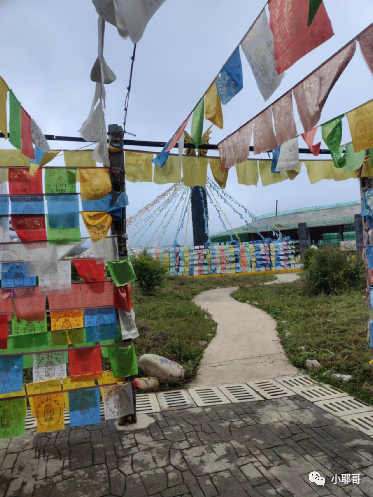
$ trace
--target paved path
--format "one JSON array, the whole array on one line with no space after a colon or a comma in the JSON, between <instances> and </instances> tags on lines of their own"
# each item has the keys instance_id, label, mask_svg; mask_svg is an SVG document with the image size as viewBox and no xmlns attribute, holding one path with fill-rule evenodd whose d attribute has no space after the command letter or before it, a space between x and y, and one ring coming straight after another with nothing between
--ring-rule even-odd
<instances>
[{"instance_id":1,"label":"paved path","mask_svg":"<svg viewBox=\"0 0 373 497\"><path fill-rule=\"evenodd\" d=\"M373 440L300 397L295 396L276 400L252 402L203 408L196 408L152 414L153 422L148 428L132 432L117 429L113 421L40 435L28 431L27 437L0 441L0 496L5 497L105 497L119 496L130 497L262 497L373 496ZM362 474L360 486L331 483L333 474ZM327 480L324 488L308 482L308 474L316 470Z\"/></svg>"},{"instance_id":2,"label":"paved path","mask_svg":"<svg viewBox=\"0 0 373 497\"><path fill-rule=\"evenodd\" d=\"M244 383L251 381L270 379L288 375L298 374L298 370L290 364L280 343L276 328L276 321L265 312L253 306L238 302L230 296L237 288L232 287L206 291L197 296L194 301L204 309L208 311L217 325L217 334L208 346L200 363L197 375L191 383L192 386L208 386L239 382ZM299 277L295 274L278 275L278 280L272 283L292 282Z\"/></svg>"}]
</instances>

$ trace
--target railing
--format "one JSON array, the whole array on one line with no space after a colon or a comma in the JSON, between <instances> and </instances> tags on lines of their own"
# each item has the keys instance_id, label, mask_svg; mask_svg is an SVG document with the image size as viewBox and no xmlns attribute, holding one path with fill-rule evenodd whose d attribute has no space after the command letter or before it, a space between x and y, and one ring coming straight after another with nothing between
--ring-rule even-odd
<instances>
[{"instance_id":1,"label":"railing","mask_svg":"<svg viewBox=\"0 0 373 497\"><path fill-rule=\"evenodd\" d=\"M299 212L303 212L317 210L329 209L333 208L349 206L358 205L360 205L360 202L356 201L355 202L351 202L335 204L319 206L289 210L277 212L277 216L282 215L295 213ZM272 212L272 213L256 216L259 218L264 218L276 216L276 212Z\"/></svg>"}]
</instances>

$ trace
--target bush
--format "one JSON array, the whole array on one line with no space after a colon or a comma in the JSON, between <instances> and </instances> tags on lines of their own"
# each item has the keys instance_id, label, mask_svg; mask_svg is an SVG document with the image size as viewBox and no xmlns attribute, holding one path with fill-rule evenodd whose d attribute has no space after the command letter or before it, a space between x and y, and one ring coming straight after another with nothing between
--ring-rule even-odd
<instances>
[{"instance_id":1,"label":"bush","mask_svg":"<svg viewBox=\"0 0 373 497\"><path fill-rule=\"evenodd\" d=\"M157 287L162 287L165 282L165 278L168 271L165 265L164 265L158 260L144 253L142 253L138 259L132 259L132 264L139 284L144 294L151 294Z\"/></svg>"},{"instance_id":2,"label":"bush","mask_svg":"<svg viewBox=\"0 0 373 497\"><path fill-rule=\"evenodd\" d=\"M309 248L311 249L307 249L303 254L303 258L302 256L303 262L303 269L306 270L309 268L311 262L314 255L317 251L317 249L313 248Z\"/></svg>"},{"instance_id":3,"label":"bush","mask_svg":"<svg viewBox=\"0 0 373 497\"><path fill-rule=\"evenodd\" d=\"M308 260L308 267L305 272L306 280L309 290L314 294L340 294L351 289L364 288L365 284L365 265L359 253L342 251L337 247L325 247L325 248L314 250L312 255Z\"/></svg>"}]
</instances>

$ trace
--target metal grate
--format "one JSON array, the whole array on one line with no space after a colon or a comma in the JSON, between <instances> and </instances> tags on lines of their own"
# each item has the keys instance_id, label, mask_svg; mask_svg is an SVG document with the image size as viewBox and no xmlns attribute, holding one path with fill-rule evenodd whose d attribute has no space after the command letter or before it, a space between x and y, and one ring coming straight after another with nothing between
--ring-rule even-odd
<instances>
[{"instance_id":1,"label":"metal grate","mask_svg":"<svg viewBox=\"0 0 373 497\"><path fill-rule=\"evenodd\" d=\"M371 412L361 413L347 416L343 416L343 420L352 425L357 429L368 435L373 436L373 411Z\"/></svg>"},{"instance_id":2,"label":"metal grate","mask_svg":"<svg viewBox=\"0 0 373 497\"><path fill-rule=\"evenodd\" d=\"M229 399L216 387L199 387L197 388L189 389L189 393L193 399L197 406L201 407L213 405L224 404L230 403Z\"/></svg>"},{"instance_id":3,"label":"metal grate","mask_svg":"<svg viewBox=\"0 0 373 497\"><path fill-rule=\"evenodd\" d=\"M328 400L322 400L314 403L315 405L325 410L330 413L340 417L343 416L355 414L368 411L373 411L372 406L368 406L354 399L353 397L346 396L340 398Z\"/></svg>"},{"instance_id":4,"label":"metal grate","mask_svg":"<svg viewBox=\"0 0 373 497\"><path fill-rule=\"evenodd\" d=\"M312 402L323 400L332 399L342 397L346 397L347 395L346 393L340 392L332 387L328 386L313 386L315 387L301 388L293 388L294 392Z\"/></svg>"},{"instance_id":5,"label":"metal grate","mask_svg":"<svg viewBox=\"0 0 373 497\"><path fill-rule=\"evenodd\" d=\"M160 412L161 410L155 393L151 393L147 394L141 394L136 396L136 412L140 414L141 413L147 413Z\"/></svg>"},{"instance_id":6,"label":"metal grate","mask_svg":"<svg viewBox=\"0 0 373 497\"><path fill-rule=\"evenodd\" d=\"M277 379L276 381L285 387L291 389L291 390L295 388L304 388L311 387L317 385L317 383L307 376L303 375L299 375L295 376L290 376Z\"/></svg>"},{"instance_id":7,"label":"metal grate","mask_svg":"<svg viewBox=\"0 0 373 497\"><path fill-rule=\"evenodd\" d=\"M295 395L295 393L273 380L268 380L264 381L251 382L247 384L256 391L266 399L272 399Z\"/></svg>"},{"instance_id":8,"label":"metal grate","mask_svg":"<svg viewBox=\"0 0 373 497\"><path fill-rule=\"evenodd\" d=\"M219 386L218 389L233 403L246 402L262 400L264 399L246 384L230 384L228 385Z\"/></svg>"},{"instance_id":9,"label":"metal grate","mask_svg":"<svg viewBox=\"0 0 373 497\"><path fill-rule=\"evenodd\" d=\"M189 394L186 390L179 390L175 391L157 393L157 399L159 403L160 407L162 411L170 410L174 410L184 408L195 407L195 403Z\"/></svg>"}]
</instances>

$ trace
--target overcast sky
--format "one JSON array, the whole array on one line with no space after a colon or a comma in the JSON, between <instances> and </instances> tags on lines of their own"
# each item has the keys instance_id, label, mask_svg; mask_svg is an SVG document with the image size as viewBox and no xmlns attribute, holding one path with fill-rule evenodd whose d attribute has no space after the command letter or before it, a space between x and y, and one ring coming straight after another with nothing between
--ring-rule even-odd
<instances>
[{"instance_id":1,"label":"overcast sky","mask_svg":"<svg viewBox=\"0 0 373 497\"><path fill-rule=\"evenodd\" d=\"M257 0L188 0L167 0L150 22L142 40L138 43L127 127L140 140L168 141L202 96L231 53L257 16L266 2ZM0 0L0 27L2 42L0 57L0 73L27 111L38 123L45 134L78 136L78 130L89 113L95 85L90 80L90 71L97 54L97 13L90 0L65 0L61 2L46 0ZM230 172L226 191L257 215L274 211L276 199L281 210L359 200L358 179L342 182L324 181L310 186L305 167L297 179L263 188L259 183L258 188L238 185L235 169ZM324 0L336 36L289 68L281 85L268 102L274 101L366 27L373 18L373 2L369 0ZM358 48L356 54L329 96L320 121L324 122L361 104L372 98L373 80ZM106 24L104 56L118 79L107 88L106 122L121 124L133 46L132 41L121 39L113 25ZM228 105L224 106L224 129L213 128L211 143L217 143L267 106L257 87L249 65L241 51L245 87ZM169 187L143 183L127 183L130 204L127 215L132 215ZM222 227L217 215L211 215L210 231L220 231ZM51 148L78 148L71 142L50 142ZM351 141L348 125L344 119L343 142ZM175 228L173 223L162 244L171 242ZM242 225L235 215L229 217L233 225ZM57 158L52 165L63 164L63 158ZM1 149L9 147L3 139L0 144ZM298 132L303 132L297 117ZM210 123L205 120L204 130ZM300 147L306 144L300 139Z\"/></svg>"}]
</instances>

